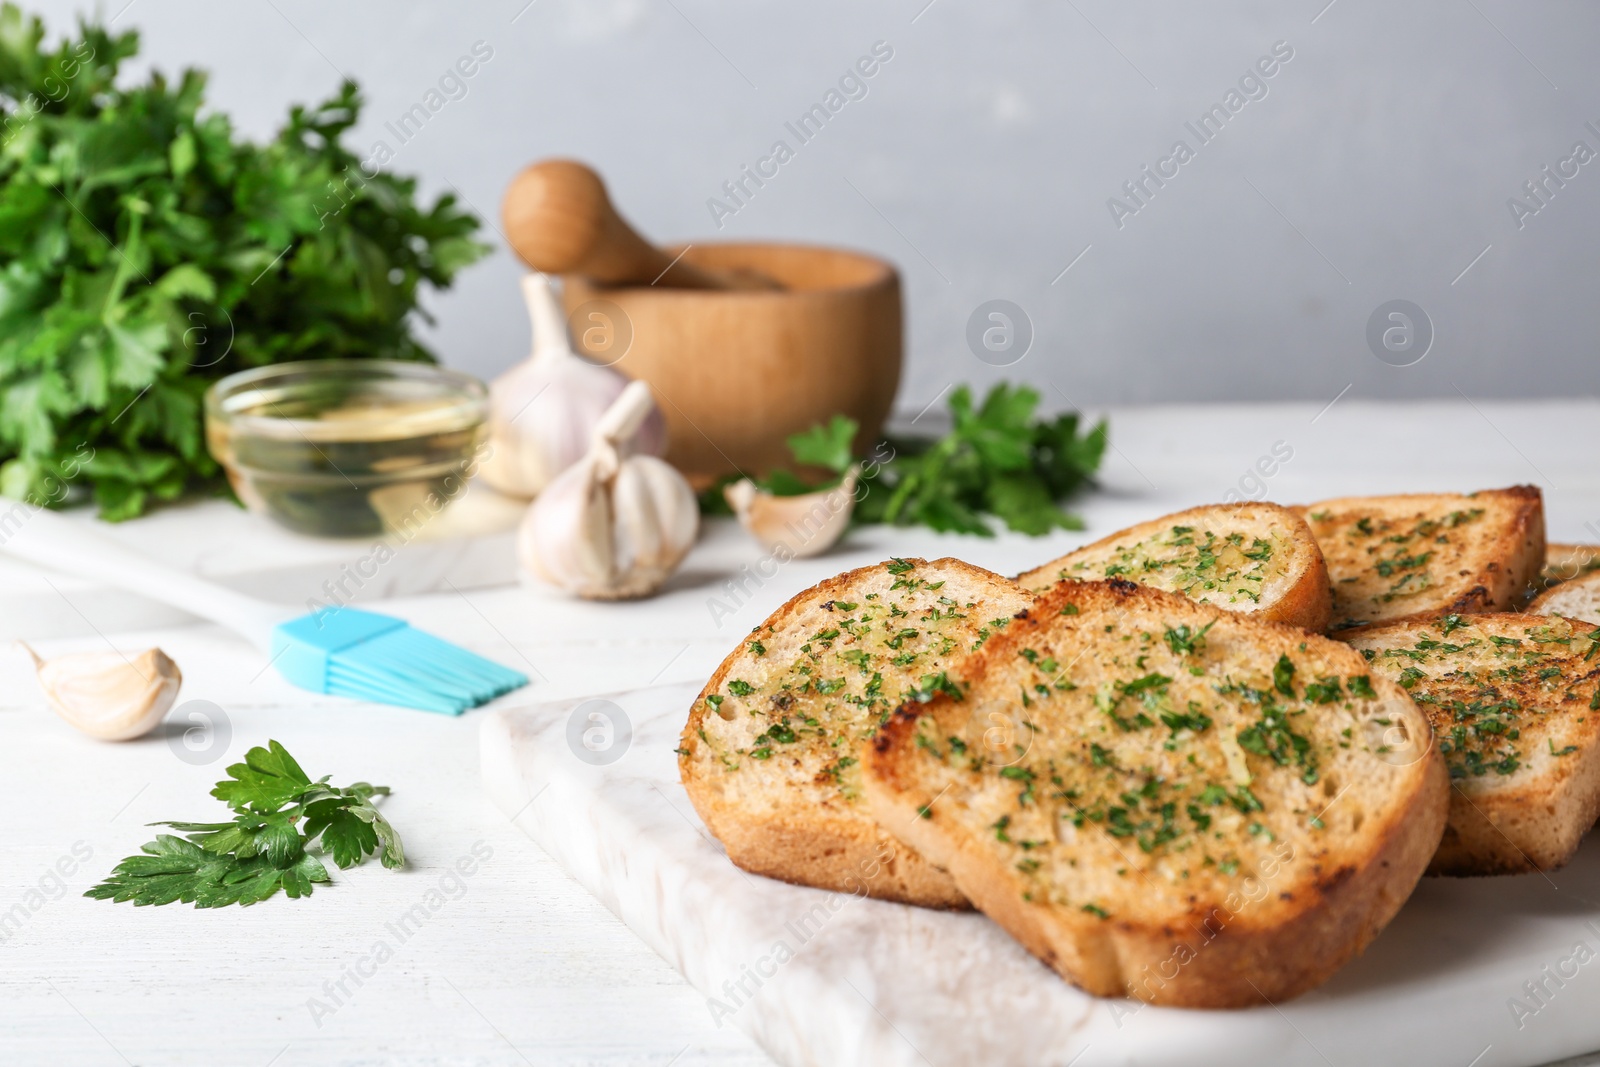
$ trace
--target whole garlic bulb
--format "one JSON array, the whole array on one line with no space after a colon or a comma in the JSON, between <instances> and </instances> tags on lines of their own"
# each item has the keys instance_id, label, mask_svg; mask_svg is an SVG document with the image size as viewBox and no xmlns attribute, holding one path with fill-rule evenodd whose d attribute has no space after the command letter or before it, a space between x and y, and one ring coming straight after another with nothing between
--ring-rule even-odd
<instances>
[{"instance_id":1,"label":"whole garlic bulb","mask_svg":"<svg viewBox=\"0 0 1600 1067\"><path fill-rule=\"evenodd\" d=\"M129 740L146 734L160 723L175 699L183 680L177 665L159 649L151 648L128 659L118 652L69 654L45 662L27 645L23 646L34 661L38 680L51 706L64 720L82 732L102 740Z\"/></svg>"},{"instance_id":2,"label":"whole garlic bulb","mask_svg":"<svg viewBox=\"0 0 1600 1067\"><path fill-rule=\"evenodd\" d=\"M699 520L696 497L684 477L669 464L653 456L634 453L632 442L655 408L648 385L636 381L629 384L596 426L590 451L584 458L559 475L531 505L518 533L518 553L523 567L534 575L585 598L622 599L645 596L656 590L681 562L695 541Z\"/></svg>"},{"instance_id":3,"label":"whole garlic bulb","mask_svg":"<svg viewBox=\"0 0 1600 1067\"><path fill-rule=\"evenodd\" d=\"M495 489L514 496L532 497L586 454L595 425L630 380L614 369L589 362L573 351L561 309L547 275L533 272L523 278L522 287L532 323L533 339L531 356L495 380L490 387L490 451L480 467L480 475ZM659 412L653 409L638 434L637 451L659 455L665 447L665 424Z\"/></svg>"}]
</instances>

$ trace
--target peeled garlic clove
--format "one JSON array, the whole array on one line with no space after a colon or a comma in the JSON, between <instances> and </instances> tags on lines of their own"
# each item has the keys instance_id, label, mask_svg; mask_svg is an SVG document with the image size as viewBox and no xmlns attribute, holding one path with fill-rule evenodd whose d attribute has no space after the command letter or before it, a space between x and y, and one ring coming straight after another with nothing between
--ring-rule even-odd
<instances>
[{"instance_id":1,"label":"peeled garlic clove","mask_svg":"<svg viewBox=\"0 0 1600 1067\"><path fill-rule=\"evenodd\" d=\"M838 485L812 493L790 496L779 496L760 488L748 478L724 487L724 497L744 528L768 549L786 549L791 557L800 558L818 555L834 545L848 528L855 502L855 490L859 477L859 466L850 468Z\"/></svg>"},{"instance_id":2,"label":"peeled garlic clove","mask_svg":"<svg viewBox=\"0 0 1600 1067\"><path fill-rule=\"evenodd\" d=\"M685 558L698 532L698 506L692 489L677 469L653 456L631 454L628 447L647 423L654 405L647 385L634 381L597 424L593 446L587 457L557 477L532 504L519 530L518 552L525 571L587 599L620 599L644 596L656 590Z\"/></svg>"},{"instance_id":3,"label":"peeled garlic clove","mask_svg":"<svg viewBox=\"0 0 1600 1067\"><path fill-rule=\"evenodd\" d=\"M534 497L559 474L587 455L596 425L629 382L619 371L587 361L572 350L565 319L547 276L535 272L523 278L523 291L533 325L532 356L499 377L490 385L489 452L480 465L480 475L493 487L512 496ZM652 411L637 437L634 450L659 454L665 448L665 425L659 411Z\"/></svg>"},{"instance_id":4,"label":"peeled garlic clove","mask_svg":"<svg viewBox=\"0 0 1600 1067\"><path fill-rule=\"evenodd\" d=\"M35 664L37 677L49 703L64 720L82 732L103 740L128 740L146 734L160 723L175 699L183 680L178 666L160 650L152 648L128 658L116 652L71 654L45 661L24 644Z\"/></svg>"}]
</instances>

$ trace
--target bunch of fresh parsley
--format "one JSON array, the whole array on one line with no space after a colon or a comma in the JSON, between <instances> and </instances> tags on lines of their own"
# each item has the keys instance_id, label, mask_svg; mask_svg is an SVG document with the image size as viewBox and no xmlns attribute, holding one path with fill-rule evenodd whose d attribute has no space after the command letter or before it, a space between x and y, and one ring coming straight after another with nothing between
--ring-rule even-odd
<instances>
[{"instance_id":1,"label":"bunch of fresh parsley","mask_svg":"<svg viewBox=\"0 0 1600 1067\"><path fill-rule=\"evenodd\" d=\"M8 2L0 7L0 494L59 504L61 483L87 486L107 519L125 519L196 486L219 484L202 435L201 398L210 381L239 369L295 359L358 358L430 359L411 329L421 285L448 287L457 272L487 250L472 238L480 223L446 194L426 208L417 203L415 181L367 167L340 141L357 120L362 101L352 82L316 108L294 107L278 137L262 145L238 137L225 114L203 112L206 77L189 69L174 81L154 72L142 84L117 85L119 65L138 51L138 36L80 20L78 36L46 49L42 23Z\"/></svg>"},{"instance_id":2,"label":"bunch of fresh parsley","mask_svg":"<svg viewBox=\"0 0 1600 1067\"><path fill-rule=\"evenodd\" d=\"M1080 436L1078 413L1063 413L1050 420L1033 418L1040 396L1032 388L1001 383L991 389L981 404L974 406L970 390L964 385L953 390L948 403L953 425L948 435L933 442L890 438L891 458L868 472L868 491L856 508L861 521L928 526L936 530L992 536L984 515L994 515L1014 531L1040 536L1055 528L1082 530L1082 520L1059 507L1057 503L1087 483L1098 468L1108 441L1108 427L1104 419Z\"/></svg>"},{"instance_id":3,"label":"bunch of fresh parsley","mask_svg":"<svg viewBox=\"0 0 1600 1067\"><path fill-rule=\"evenodd\" d=\"M1055 528L1082 529L1081 519L1059 507L1059 502L1089 482L1107 447L1108 427L1104 419L1082 434L1077 413L1064 413L1052 419L1034 419L1040 395L1032 388L1001 383L991 389L981 404L974 406L970 389L963 385L952 391L949 401L952 429L940 439L889 437L863 459L854 518L856 522L927 526L942 531L994 536L986 515L998 518L1014 531L1040 536ZM830 479L811 482L786 469L769 473L758 482L776 495L796 495L830 487L858 462L850 450L859 425L853 420L839 416L787 439L796 464L834 472ZM702 495L702 509L713 514L729 514L721 494L722 482Z\"/></svg>"},{"instance_id":4,"label":"bunch of fresh parsley","mask_svg":"<svg viewBox=\"0 0 1600 1067\"><path fill-rule=\"evenodd\" d=\"M216 823L157 822L182 832L184 837L163 834L141 847L143 854L122 860L105 880L85 893L85 897L156 906L180 901L204 908L254 904L282 890L291 899L310 895L314 883L330 881L328 871L310 849L314 842L341 870L358 864L377 852L384 867L394 869L404 865L404 853L398 834L372 803L372 797L389 794L389 788L361 782L342 788L330 786L328 775L313 782L280 743L270 740L267 748L252 747L242 763L228 767L228 777L210 793L234 811L233 821Z\"/></svg>"}]
</instances>

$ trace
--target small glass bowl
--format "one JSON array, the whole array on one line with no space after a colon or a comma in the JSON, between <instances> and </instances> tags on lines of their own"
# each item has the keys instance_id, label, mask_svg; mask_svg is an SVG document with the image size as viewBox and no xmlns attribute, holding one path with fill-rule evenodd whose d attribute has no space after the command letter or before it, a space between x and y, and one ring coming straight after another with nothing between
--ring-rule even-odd
<instances>
[{"instance_id":1,"label":"small glass bowl","mask_svg":"<svg viewBox=\"0 0 1600 1067\"><path fill-rule=\"evenodd\" d=\"M351 537L398 533L410 537L438 515L463 491L487 438L487 388L472 376L423 363L371 360L327 360L285 363L234 373L211 385L205 396L206 439L211 455L222 465L235 492L247 507L297 532L326 537Z\"/></svg>"}]
</instances>

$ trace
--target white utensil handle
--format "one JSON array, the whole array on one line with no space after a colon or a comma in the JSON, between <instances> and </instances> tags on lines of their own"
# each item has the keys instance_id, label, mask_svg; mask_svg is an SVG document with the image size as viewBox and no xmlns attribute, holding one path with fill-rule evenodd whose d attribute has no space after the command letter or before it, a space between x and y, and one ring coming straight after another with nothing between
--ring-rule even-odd
<instances>
[{"instance_id":1,"label":"white utensil handle","mask_svg":"<svg viewBox=\"0 0 1600 1067\"><path fill-rule=\"evenodd\" d=\"M265 649L273 626L299 613L256 599L199 578L138 553L80 523L44 509L25 504L15 504L0 510L0 551L69 575L103 582L185 610L228 627Z\"/></svg>"}]
</instances>

